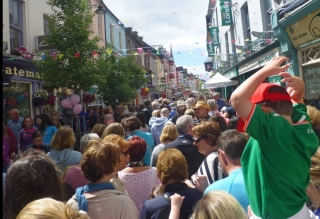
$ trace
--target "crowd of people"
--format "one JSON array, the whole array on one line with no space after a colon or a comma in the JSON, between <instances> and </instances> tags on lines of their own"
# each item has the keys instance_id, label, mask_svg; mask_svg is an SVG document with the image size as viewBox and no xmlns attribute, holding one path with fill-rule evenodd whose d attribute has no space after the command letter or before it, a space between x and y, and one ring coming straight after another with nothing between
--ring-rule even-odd
<instances>
[{"instance_id":1,"label":"crowd of people","mask_svg":"<svg viewBox=\"0 0 320 219\"><path fill-rule=\"evenodd\" d=\"M319 218L320 212L320 111L314 107L303 104L304 82L299 78L284 72L290 65L280 65L288 59L284 57L275 57L260 70L245 81L232 94L229 101L224 101L218 93L180 98L146 100L137 107L118 105L114 109L110 106L105 108L93 107L79 114L83 120L78 128L89 132L81 136L79 151L75 149L76 139L74 129L66 124L55 109L49 114L37 115L34 119L30 117L21 118L17 109L10 110L10 119L7 124L3 123L3 219L26 218L36 219L45 218L79 219L86 218L98 219L102 218L115 219L188 219L219 219L223 218L234 219L277 219L287 218L294 219ZM286 83L286 88L273 84L263 82L266 77L277 74L283 77L282 82Z\"/></svg>"}]
</instances>

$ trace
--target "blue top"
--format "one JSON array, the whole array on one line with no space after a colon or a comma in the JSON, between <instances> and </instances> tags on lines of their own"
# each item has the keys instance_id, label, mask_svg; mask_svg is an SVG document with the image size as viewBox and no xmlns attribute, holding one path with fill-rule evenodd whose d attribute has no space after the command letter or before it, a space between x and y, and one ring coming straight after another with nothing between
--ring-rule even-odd
<instances>
[{"instance_id":1,"label":"blue top","mask_svg":"<svg viewBox=\"0 0 320 219\"><path fill-rule=\"evenodd\" d=\"M61 151L52 149L48 154L48 155L51 159L57 166L61 171L64 171L66 167L79 164L82 158L82 154L80 152L76 151L73 150L69 148L66 148L62 150Z\"/></svg>"},{"instance_id":2,"label":"blue top","mask_svg":"<svg viewBox=\"0 0 320 219\"><path fill-rule=\"evenodd\" d=\"M219 113L223 107L226 106L226 105L223 99L220 98L216 101L218 105L218 107Z\"/></svg>"},{"instance_id":3,"label":"blue top","mask_svg":"<svg viewBox=\"0 0 320 219\"><path fill-rule=\"evenodd\" d=\"M151 133L147 133L139 130L137 130L133 132L132 131L131 136L130 136L125 140L127 140L133 137L134 136L138 136L142 138L146 141L147 145L147 147L145 155L143 159L144 162L149 166L150 166L151 160L151 155L153 150L155 146Z\"/></svg>"},{"instance_id":4,"label":"blue top","mask_svg":"<svg viewBox=\"0 0 320 219\"><path fill-rule=\"evenodd\" d=\"M211 191L221 190L227 192L237 199L237 200L242 206L247 213L247 208L249 204L249 201L245 186L244 178L243 177L242 168L238 168L240 169L235 170L227 177L223 179L216 181L207 188L204 193L205 194Z\"/></svg>"},{"instance_id":5,"label":"blue top","mask_svg":"<svg viewBox=\"0 0 320 219\"><path fill-rule=\"evenodd\" d=\"M22 129L23 129L22 127L22 123L23 119L22 117L18 117L20 118L16 121L18 122L16 122L11 119L8 121L7 125L13 132L18 142L19 142L19 134Z\"/></svg>"},{"instance_id":6,"label":"blue top","mask_svg":"<svg viewBox=\"0 0 320 219\"><path fill-rule=\"evenodd\" d=\"M54 126L46 126L45 130L43 134L43 143L50 145L53 135L57 132L57 128Z\"/></svg>"}]
</instances>

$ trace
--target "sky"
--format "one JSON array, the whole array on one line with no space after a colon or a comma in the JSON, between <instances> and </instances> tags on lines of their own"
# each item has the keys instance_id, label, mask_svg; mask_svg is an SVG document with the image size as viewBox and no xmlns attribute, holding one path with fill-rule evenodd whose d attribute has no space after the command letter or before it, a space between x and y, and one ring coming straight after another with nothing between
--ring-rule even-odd
<instances>
[{"instance_id":1,"label":"sky","mask_svg":"<svg viewBox=\"0 0 320 219\"><path fill-rule=\"evenodd\" d=\"M203 79L209 79L209 73L204 70L204 62L207 58L206 37L206 27L205 16L207 13L209 1L207 0L120 0L102 0L105 4L119 20L123 23L125 27L132 27L133 31L138 31L138 35L143 37L144 41L151 46L156 45L162 45L168 51L170 51L170 45L172 45L173 56L175 61L176 66L182 66L188 69L188 73L198 74Z\"/></svg>"}]
</instances>

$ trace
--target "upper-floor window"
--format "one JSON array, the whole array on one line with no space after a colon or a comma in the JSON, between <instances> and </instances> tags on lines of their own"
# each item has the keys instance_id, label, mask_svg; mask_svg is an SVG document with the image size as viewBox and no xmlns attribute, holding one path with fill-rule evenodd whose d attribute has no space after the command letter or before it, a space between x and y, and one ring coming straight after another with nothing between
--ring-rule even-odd
<instances>
[{"instance_id":1,"label":"upper-floor window","mask_svg":"<svg viewBox=\"0 0 320 219\"><path fill-rule=\"evenodd\" d=\"M17 0L9 0L9 16L10 36L10 46L11 50L13 50L20 47L22 44L23 46L23 35L22 16L22 8L21 1Z\"/></svg>"},{"instance_id":2,"label":"upper-floor window","mask_svg":"<svg viewBox=\"0 0 320 219\"><path fill-rule=\"evenodd\" d=\"M113 46L114 44L114 37L113 24L110 23L110 41Z\"/></svg>"},{"instance_id":3,"label":"upper-floor window","mask_svg":"<svg viewBox=\"0 0 320 219\"><path fill-rule=\"evenodd\" d=\"M99 14L97 15L98 19L98 36L103 37L103 23L102 18L103 20L103 15Z\"/></svg>"},{"instance_id":4,"label":"upper-floor window","mask_svg":"<svg viewBox=\"0 0 320 219\"><path fill-rule=\"evenodd\" d=\"M50 18L46 15L44 13L43 17L44 31L44 35L48 35L51 34L51 31L49 27L49 20Z\"/></svg>"},{"instance_id":5,"label":"upper-floor window","mask_svg":"<svg viewBox=\"0 0 320 219\"><path fill-rule=\"evenodd\" d=\"M119 49L122 49L123 48L122 41L122 35L120 31L119 34Z\"/></svg>"},{"instance_id":6,"label":"upper-floor window","mask_svg":"<svg viewBox=\"0 0 320 219\"><path fill-rule=\"evenodd\" d=\"M265 31L267 31L271 30L271 15L272 9L271 0L262 0L261 3L261 11L264 30Z\"/></svg>"},{"instance_id":7,"label":"upper-floor window","mask_svg":"<svg viewBox=\"0 0 320 219\"><path fill-rule=\"evenodd\" d=\"M251 40L250 22L250 20L249 15L247 1L241 8L241 14L243 30L244 39L248 39Z\"/></svg>"}]
</instances>

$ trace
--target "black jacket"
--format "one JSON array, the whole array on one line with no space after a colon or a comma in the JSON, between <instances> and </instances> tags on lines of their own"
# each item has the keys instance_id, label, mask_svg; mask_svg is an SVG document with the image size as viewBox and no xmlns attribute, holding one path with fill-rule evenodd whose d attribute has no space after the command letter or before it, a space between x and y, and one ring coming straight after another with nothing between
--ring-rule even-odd
<instances>
[{"instance_id":1,"label":"black jacket","mask_svg":"<svg viewBox=\"0 0 320 219\"><path fill-rule=\"evenodd\" d=\"M146 120L146 124L149 124L150 119L152 116L153 109L149 107L145 107L142 111L144 113Z\"/></svg>"},{"instance_id":2,"label":"black jacket","mask_svg":"<svg viewBox=\"0 0 320 219\"><path fill-rule=\"evenodd\" d=\"M164 190L168 197L176 193L180 195L185 197L180 210L180 219L188 219L191 214L192 214L194 207L198 201L202 198L203 193L197 189L188 187L185 183L179 182L180 183L175 183L167 185ZM163 196L158 197L150 200L146 200L143 206L140 219L165 219L169 218L170 211L171 207L170 201Z\"/></svg>"},{"instance_id":3,"label":"black jacket","mask_svg":"<svg viewBox=\"0 0 320 219\"><path fill-rule=\"evenodd\" d=\"M188 166L189 178L190 179L193 174L197 172L198 169L202 163L205 158L205 156L199 152L197 147L193 144L193 137L189 135L185 134L186 135L180 135L177 140L167 144L165 147L165 149L171 148L175 148L179 150L184 156L186 160Z\"/></svg>"},{"instance_id":4,"label":"black jacket","mask_svg":"<svg viewBox=\"0 0 320 219\"><path fill-rule=\"evenodd\" d=\"M98 112L96 112L92 113L89 117L89 128L91 129L98 123L100 116Z\"/></svg>"}]
</instances>

